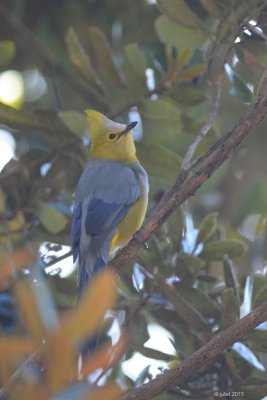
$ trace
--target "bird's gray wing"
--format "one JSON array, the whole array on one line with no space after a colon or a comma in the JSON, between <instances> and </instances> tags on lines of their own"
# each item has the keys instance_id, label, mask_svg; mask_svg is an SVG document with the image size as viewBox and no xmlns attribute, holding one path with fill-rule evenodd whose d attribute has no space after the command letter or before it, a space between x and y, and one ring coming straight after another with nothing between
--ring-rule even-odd
<instances>
[{"instance_id":1,"label":"bird's gray wing","mask_svg":"<svg viewBox=\"0 0 267 400\"><path fill-rule=\"evenodd\" d=\"M124 164L110 161L101 160L96 160L88 164L81 177L76 190L75 202L72 226L72 247L75 260L79 255L81 259L85 257L86 252L94 253L97 258L103 258L99 262L106 263L108 256L112 231L116 232L116 227L126 214L131 206L141 196L141 190L137 175L132 168ZM108 238L109 243L105 243Z\"/></svg>"}]
</instances>

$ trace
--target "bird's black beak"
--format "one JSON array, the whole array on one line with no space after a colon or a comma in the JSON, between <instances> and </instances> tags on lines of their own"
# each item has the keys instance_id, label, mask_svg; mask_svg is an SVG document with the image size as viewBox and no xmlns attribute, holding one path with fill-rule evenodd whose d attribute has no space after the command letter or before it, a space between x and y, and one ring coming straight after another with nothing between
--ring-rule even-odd
<instances>
[{"instance_id":1,"label":"bird's black beak","mask_svg":"<svg viewBox=\"0 0 267 400\"><path fill-rule=\"evenodd\" d=\"M126 134L130 131L136 126L138 122L134 121L135 122L132 122L126 126L125 130L121 132L119 136L121 137L122 136Z\"/></svg>"}]
</instances>

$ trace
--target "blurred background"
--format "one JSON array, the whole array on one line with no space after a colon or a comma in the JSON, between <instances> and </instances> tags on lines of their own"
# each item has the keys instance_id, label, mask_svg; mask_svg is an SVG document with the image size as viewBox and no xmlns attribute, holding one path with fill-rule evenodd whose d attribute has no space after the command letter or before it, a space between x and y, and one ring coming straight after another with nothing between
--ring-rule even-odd
<instances>
[{"instance_id":1,"label":"blurred background","mask_svg":"<svg viewBox=\"0 0 267 400\"><path fill-rule=\"evenodd\" d=\"M25 335L25 322L16 295L16 281L26 276L37 298L36 284L42 286L43 318L50 318L50 308L62 315L76 304L76 271L72 261L69 240L73 195L78 179L88 159L90 139L83 112L87 108L95 109L119 121L140 121L134 132L138 156L148 173L151 187L149 209L153 208L175 180L185 153L206 120L212 102L210 84L223 73L220 103L216 122L197 150L195 158L236 124L241 116L245 115L255 98L259 82L267 60L267 6L265 1L191 0L187 1L119 0L0 0L0 262L4 263L20 249L29 248L35 255L36 262L23 264L18 273L0 274L0 320L3 335L14 334ZM206 329L213 334L226 327L266 299L267 291L267 218L266 120L264 121L229 160L175 213L139 254L122 269L118 288L119 300L116 307L110 311L103 328L102 340L115 342L125 328L131 326L131 344L120 362L104 379L118 381L123 388L138 386L164 369L174 365L206 341ZM266 367L266 325L254 332L230 352L196 373L187 385L175 388L159 399L186 398L210 398L208 394L215 390L245 390L248 399L262 399L267 392ZM146 299L136 314L134 327L128 317L142 296Z\"/></svg>"}]
</instances>

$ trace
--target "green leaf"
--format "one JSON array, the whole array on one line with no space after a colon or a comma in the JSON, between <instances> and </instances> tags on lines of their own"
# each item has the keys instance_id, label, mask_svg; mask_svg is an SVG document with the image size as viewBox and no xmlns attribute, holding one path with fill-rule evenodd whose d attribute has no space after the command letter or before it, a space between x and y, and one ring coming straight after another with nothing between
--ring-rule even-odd
<instances>
[{"instance_id":1,"label":"green leaf","mask_svg":"<svg viewBox=\"0 0 267 400\"><path fill-rule=\"evenodd\" d=\"M142 118L144 136L143 137L143 142L149 144L154 143L152 144L158 143L164 145L173 151L179 148L179 141L180 137L179 134L182 128L180 116L180 111L176 103L170 98L165 96L161 96L160 99L154 100L148 99L143 101L138 108Z\"/></svg>"},{"instance_id":2,"label":"green leaf","mask_svg":"<svg viewBox=\"0 0 267 400\"><path fill-rule=\"evenodd\" d=\"M236 273L231 261L226 256L224 259L224 276L225 284L227 288L232 288L239 303L239 295L237 278Z\"/></svg>"},{"instance_id":3,"label":"green leaf","mask_svg":"<svg viewBox=\"0 0 267 400\"><path fill-rule=\"evenodd\" d=\"M267 277L266 275L254 274L253 275L253 282L252 287L253 297L253 301L255 300L255 296L257 296L260 291L266 286L267 286Z\"/></svg>"},{"instance_id":4,"label":"green leaf","mask_svg":"<svg viewBox=\"0 0 267 400\"><path fill-rule=\"evenodd\" d=\"M252 101L253 97L253 93L241 76L240 76L229 67L229 68L226 69L228 76L231 81L233 86L230 90L230 94L237 97L241 100L248 103Z\"/></svg>"},{"instance_id":5,"label":"green leaf","mask_svg":"<svg viewBox=\"0 0 267 400\"><path fill-rule=\"evenodd\" d=\"M179 87L175 89L174 89L169 92L169 96L179 104L187 106L192 106L197 105L207 100L208 98L205 92L200 90L189 88Z\"/></svg>"},{"instance_id":6,"label":"green leaf","mask_svg":"<svg viewBox=\"0 0 267 400\"><path fill-rule=\"evenodd\" d=\"M209 332L209 328L208 324L203 316L183 297L178 293L178 291L173 288L166 283L164 278L159 275L156 275L156 279L162 292L174 306L178 316L182 318L190 327L198 329L202 331Z\"/></svg>"},{"instance_id":7,"label":"green leaf","mask_svg":"<svg viewBox=\"0 0 267 400\"><path fill-rule=\"evenodd\" d=\"M168 17L174 21L189 28L194 29L207 29L202 21L191 9L186 3L185 1L181 0L157 0L157 4L161 12Z\"/></svg>"},{"instance_id":8,"label":"green leaf","mask_svg":"<svg viewBox=\"0 0 267 400\"><path fill-rule=\"evenodd\" d=\"M174 152L159 144L155 142L155 143L148 144L141 142L136 144L138 158L146 170L150 178L153 177L159 180L165 184L169 183L173 183L177 175L181 165L182 160L180 156ZM155 158L157 161L157 168L155 168Z\"/></svg>"},{"instance_id":9,"label":"green leaf","mask_svg":"<svg viewBox=\"0 0 267 400\"><path fill-rule=\"evenodd\" d=\"M143 346L143 347L136 348L138 349L136 350L146 357L151 358L157 360L170 361L175 357L172 355L170 355L154 349Z\"/></svg>"},{"instance_id":10,"label":"green leaf","mask_svg":"<svg viewBox=\"0 0 267 400\"><path fill-rule=\"evenodd\" d=\"M185 268L192 268L198 272L198 271L204 267L206 263L198 257L191 254L181 252L178 257L178 260L183 262Z\"/></svg>"},{"instance_id":11,"label":"green leaf","mask_svg":"<svg viewBox=\"0 0 267 400\"><path fill-rule=\"evenodd\" d=\"M200 225L196 241L196 246L200 243L204 243L208 241L214 233L217 227L218 222L217 221L218 213L214 212L207 215L202 221Z\"/></svg>"},{"instance_id":12,"label":"green leaf","mask_svg":"<svg viewBox=\"0 0 267 400\"><path fill-rule=\"evenodd\" d=\"M246 62L250 67L259 69L260 68L264 68L267 64L267 60L266 43L262 41L258 40L243 40L239 43L235 44L235 49L238 50L238 54L244 62Z\"/></svg>"},{"instance_id":13,"label":"green leaf","mask_svg":"<svg viewBox=\"0 0 267 400\"><path fill-rule=\"evenodd\" d=\"M177 81L180 82L184 83L186 82L190 82L195 78L202 75L206 72L207 68L207 65L205 64L195 64L197 65L193 65L186 68L181 71L179 71L177 77Z\"/></svg>"},{"instance_id":14,"label":"green leaf","mask_svg":"<svg viewBox=\"0 0 267 400\"><path fill-rule=\"evenodd\" d=\"M13 41L9 40L1 40L0 43L0 66L5 66L9 64L13 59L15 55L16 51L15 45Z\"/></svg>"},{"instance_id":15,"label":"green leaf","mask_svg":"<svg viewBox=\"0 0 267 400\"><path fill-rule=\"evenodd\" d=\"M219 317L220 315L220 309L216 303L209 298L206 294L199 290L195 288L179 284L177 287L178 292L196 309L206 318L212 318Z\"/></svg>"},{"instance_id":16,"label":"green leaf","mask_svg":"<svg viewBox=\"0 0 267 400\"><path fill-rule=\"evenodd\" d=\"M158 36L161 42L167 45L171 46L175 46L179 48L179 49L184 48L194 49L200 46L204 43L207 38L207 34L203 30L197 29L190 29L179 25L166 16L163 15L157 18L155 22L155 28Z\"/></svg>"},{"instance_id":17,"label":"green leaf","mask_svg":"<svg viewBox=\"0 0 267 400\"><path fill-rule=\"evenodd\" d=\"M89 55L87 54L78 37L73 27L70 27L67 32L65 38L67 48L70 58L72 62L80 72L85 79L90 83L101 87L101 83L97 74L93 69Z\"/></svg>"},{"instance_id":18,"label":"green leaf","mask_svg":"<svg viewBox=\"0 0 267 400\"><path fill-rule=\"evenodd\" d=\"M91 53L92 64L99 75L107 84L116 86L117 85L121 87L125 87L125 81L121 71L116 63L114 55L107 39L105 35L99 28L95 27L88 27L88 33L89 33L88 37Z\"/></svg>"},{"instance_id":19,"label":"green leaf","mask_svg":"<svg viewBox=\"0 0 267 400\"><path fill-rule=\"evenodd\" d=\"M72 132L80 138L83 138L88 129L86 119L84 114L80 112L72 110L68 110L70 111L66 111L58 112L58 116L66 127Z\"/></svg>"},{"instance_id":20,"label":"green leaf","mask_svg":"<svg viewBox=\"0 0 267 400\"><path fill-rule=\"evenodd\" d=\"M181 48L180 50L179 48L178 54L176 60L176 64L179 69L189 62L191 59L193 55L193 53L192 49L185 48Z\"/></svg>"},{"instance_id":21,"label":"green leaf","mask_svg":"<svg viewBox=\"0 0 267 400\"><path fill-rule=\"evenodd\" d=\"M256 383L258 384L245 385L241 387L240 388L240 393L244 393L247 399L260 400L264 400L264 397L266 397L267 389L267 384L261 383L262 384Z\"/></svg>"},{"instance_id":22,"label":"green leaf","mask_svg":"<svg viewBox=\"0 0 267 400\"><path fill-rule=\"evenodd\" d=\"M20 128L41 128L42 126L41 122L37 115L34 114L27 111L17 110L4 104L0 103L0 119L2 124L5 124L11 127Z\"/></svg>"},{"instance_id":23,"label":"green leaf","mask_svg":"<svg viewBox=\"0 0 267 400\"><path fill-rule=\"evenodd\" d=\"M146 318L140 312L135 318L133 322L130 327L130 331L131 339L132 343L139 348L141 344L142 345L149 339L149 335L148 330Z\"/></svg>"},{"instance_id":24,"label":"green leaf","mask_svg":"<svg viewBox=\"0 0 267 400\"><path fill-rule=\"evenodd\" d=\"M202 7L210 14L216 17L217 18L222 19L223 17L223 16L220 9L217 5L215 1L216 0L200 0Z\"/></svg>"},{"instance_id":25,"label":"green leaf","mask_svg":"<svg viewBox=\"0 0 267 400\"><path fill-rule=\"evenodd\" d=\"M239 305L237 301L237 299L235 295L234 289L230 288L227 288L222 291L222 297L221 295L222 301L221 321L221 325L222 329L226 328L234 324L239 318Z\"/></svg>"},{"instance_id":26,"label":"green leaf","mask_svg":"<svg viewBox=\"0 0 267 400\"><path fill-rule=\"evenodd\" d=\"M260 215L258 221L258 222L255 229L255 233L256 237L261 236L259 235L263 234L266 229L267 221L266 215Z\"/></svg>"},{"instance_id":27,"label":"green leaf","mask_svg":"<svg viewBox=\"0 0 267 400\"><path fill-rule=\"evenodd\" d=\"M147 65L146 60L143 54L140 49L139 45L135 42L126 46L125 49L126 56L130 65L137 76L141 81L144 85L146 82L146 71Z\"/></svg>"},{"instance_id":28,"label":"green leaf","mask_svg":"<svg viewBox=\"0 0 267 400\"><path fill-rule=\"evenodd\" d=\"M179 209L175 211L171 217L167 220L167 227L170 238L173 244L175 249L179 250L180 248L184 233L185 227L185 218L184 214L183 209L181 206Z\"/></svg>"},{"instance_id":29,"label":"green leaf","mask_svg":"<svg viewBox=\"0 0 267 400\"><path fill-rule=\"evenodd\" d=\"M266 302L267 296L267 285L265 285L256 293L253 300L252 307L253 309L259 306L265 302Z\"/></svg>"},{"instance_id":30,"label":"green leaf","mask_svg":"<svg viewBox=\"0 0 267 400\"><path fill-rule=\"evenodd\" d=\"M44 202L40 202L37 209L37 215L42 225L49 233L56 234L63 231L66 227L68 223L68 218L63 214L53 207Z\"/></svg>"},{"instance_id":31,"label":"green leaf","mask_svg":"<svg viewBox=\"0 0 267 400\"><path fill-rule=\"evenodd\" d=\"M234 72L233 79L233 88L234 89L230 90L230 94L234 95L238 97L245 102L251 102L253 98L253 94L252 90L248 87L245 81L239 76L235 73Z\"/></svg>"},{"instance_id":32,"label":"green leaf","mask_svg":"<svg viewBox=\"0 0 267 400\"><path fill-rule=\"evenodd\" d=\"M216 241L204 245L203 251L198 255L203 259L209 261L223 260L224 256L227 255L231 259L239 257L243 255L247 251L247 247L245 243L239 240L231 239L225 239L227 240Z\"/></svg>"},{"instance_id":33,"label":"green leaf","mask_svg":"<svg viewBox=\"0 0 267 400\"><path fill-rule=\"evenodd\" d=\"M247 341L249 347L253 349L255 351L265 352L266 354L267 348L267 330L256 329L252 332L247 334L246 337L246 343Z\"/></svg>"}]
</instances>

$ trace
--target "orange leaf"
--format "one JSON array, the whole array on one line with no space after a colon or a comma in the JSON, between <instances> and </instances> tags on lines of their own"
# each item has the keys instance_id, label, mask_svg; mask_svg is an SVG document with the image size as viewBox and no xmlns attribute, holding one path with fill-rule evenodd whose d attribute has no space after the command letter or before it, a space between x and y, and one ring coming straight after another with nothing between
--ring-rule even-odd
<instances>
[{"instance_id":1,"label":"orange leaf","mask_svg":"<svg viewBox=\"0 0 267 400\"><path fill-rule=\"evenodd\" d=\"M28 339L21 339L18 337L9 335L1 338L0 341L0 355L1 353L0 362L0 381L6 385L12 374L14 368L13 364L17 366L17 362L20 361L22 362L25 357L29 356L32 352L36 350L36 346L35 346L34 342Z\"/></svg>"},{"instance_id":2,"label":"orange leaf","mask_svg":"<svg viewBox=\"0 0 267 400\"><path fill-rule=\"evenodd\" d=\"M103 318L107 308L113 305L116 297L116 293L113 281L115 276L114 272L109 271L105 271L96 276L88 287L76 308L63 319L57 331L49 337L48 341L45 347L45 351L44 355L46 362L46 371L49 390L53 393L63 388L70 381L77 377L77 362L79 347L79 343L95 332Z\"/></svg>"},{"instance_id":3,"label":"orange leaf","mask_svg":"<svg viewBox=\"0 0 267 400\"><path fill-rule=\"evenodd\" d=\"M121 336L121 337L115 346L108 344L99 349L96 353L88 357L84 358L82 367L81 371L81 375L86 378L90 373L99 368L104 368L102 369L107 370L117 363L124 353L129 343L128 336L125 334Z\"/></svg>"},{"instance_id":4,"label":"orange leaf","mask_svg":"<svg viewBox=\"0 0 267 400\"><path fill-rule=\"evenodd\" d=\"M62 322L61 328L67 336L71 338L75 342L80 342L95 334L108 308L111 308L114 304L117 296L114 282L115 273L110 270L106 270L98 274L91 282L84 293L78 305Z\"/></svg>"},{"instance_id":5,"label":"orange leaf","mask_svg":"<svg viewBox=\"0 0 267 400\"><path fill-rule=\"evenodd\" d=\"M39 384L35 383L31 383L19 382L20 383L16 385L14 389L11 389L10 394L10 399L13 400L46 400L48 399L48 395L46 392L44 385Z\"/></svg>"},{"instance_id":6,"label":"orange leaf","mask_svg":"<svg viewBox=\"0 0 267 400\"><path fill-rule=\"evenodd\" d=\"M45 336L45 327L43 323L35 295L29 281L25 279L20 279L14 286L14 292L18 307L21 313L24 324L29 333L36 339L41 345Z\"/></svg>"},{"instance_id":7,"label":"orange leaf","mask_svg":"<svg viewBox=\"0 0 267 400\"><path fill-rule=\"evenodd\" d=\"M35 258L35 256L32 251L28 248L24 248L15 252L0 265L0 289L2 289L6 287L12 279L17 270L23 269L25 267L33 262Z\"/></svg>"},{"instance_id":8,"label":"orange leaf","mask_svg":"<svg viewBox=\"0 0 267 400\"><path fill-rule=\"evenodd\" d=\"M116 400L121 396L122 392L120 388L115 384L111 384L101 388L97 388L89 393L88 395L82 397L81 400L101 400L105 399L112 400Z\"/></svg>"},{"instance_id":9,"label":"orange leaf","mask_svg":"<svg viewBox=\"0 0 267 400\"><path fill-rule=\"evenodd\" d=\"M3 358L5 361L12 360L27 355L33 351L36 350L36 346L34 342L32 340L28 339L22 339L16 336L7 335L9 336L0 337L0 352L1 356L0 358L0 362L3 362Z\"/></svg>"},{"instance_id":10,"label":"orange leaf","mask_svg":"<svg viewBox=\"0 0 267 400\"><path fill-rule=\"evenodd\" d=\"M47 387L50 392L54 393L60 390L70 382L77 378L78 358L78 352L71 341L69 336L65 335L63 331L57 331L49 337L47 344L46 343L44 353L45 363L45 367L47 383Z\"/></svg>"}]
</instances>

